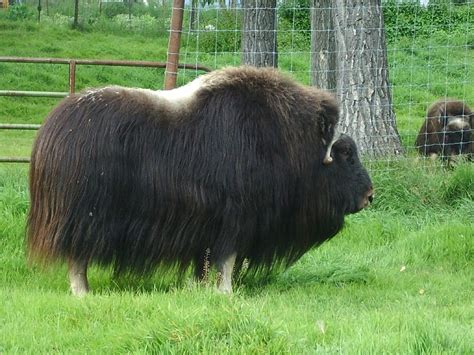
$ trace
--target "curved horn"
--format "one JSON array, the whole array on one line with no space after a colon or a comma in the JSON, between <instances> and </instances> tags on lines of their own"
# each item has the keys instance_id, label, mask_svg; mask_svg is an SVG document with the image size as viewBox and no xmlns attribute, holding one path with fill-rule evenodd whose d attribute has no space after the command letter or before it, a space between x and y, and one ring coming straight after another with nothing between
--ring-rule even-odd
<instances>
[{"instance_id":1,"label":"curved horn","mask_svg":"<svg viewBox=\"0 0 474 355\"><path fill-rule=\"evenodd\" d=\"M331 153L332 147L336 140L334 137L333 139L328 146L326 152L325 156L323 160L323 164L326 165L328 165L332 163L333 162L333 158L331 157Z\"/></svg>"}]
</instances>

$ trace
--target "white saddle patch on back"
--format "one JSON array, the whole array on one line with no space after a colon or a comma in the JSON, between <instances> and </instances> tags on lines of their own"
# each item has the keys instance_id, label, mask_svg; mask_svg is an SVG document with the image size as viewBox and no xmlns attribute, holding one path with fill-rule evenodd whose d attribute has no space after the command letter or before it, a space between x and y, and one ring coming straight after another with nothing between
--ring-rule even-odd
<instances>
[{"instance_id":1,"label":"white saddle patch on back","mask_svg":"<svg viewBox=\"0 0 474 355\"><path fill-rule=\"evenodd\" d=\"M177 111L181 110L188 105L193 101L195 97L197 92L203 87L203 80L200 76L191 82L183 86L170 90L155 90L157 91L146 89L131 89L140 92L149 96L159 106L165 105L168 109L173 111Z\"/></svg>"}]
</instances>

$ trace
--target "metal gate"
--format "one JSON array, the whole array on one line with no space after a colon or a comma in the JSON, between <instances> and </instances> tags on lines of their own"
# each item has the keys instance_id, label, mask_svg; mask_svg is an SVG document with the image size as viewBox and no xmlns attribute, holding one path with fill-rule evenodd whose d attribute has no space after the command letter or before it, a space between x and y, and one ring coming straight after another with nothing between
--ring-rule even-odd
<instances>
[{"instance_id":1,"label":"metal gate","mask_svg":"<svg viewBox=\"0 0 474 355\"><path fill-rule=\"evenodd\" d=\"M28 91L6 90L0 90L0 96L46 97L59 98L68 96L75 93L76 65L92 65L111 66L161 68L165 69L168 63L147 61L102 60L72 59L50 58L36 58L14 57L0 57L0 62L21 63L33 63L50 64L69 65L69 92ZM0 123L0 129L9 130L36 130L40 128L40 124L4 124ZM176 64L179 69L188 69L207 72L212 71L208 67L195 64L181 64ZM19 163L29 163L29 158L24 157L8 157L0 156L0 162Z\"/></svg>"}]
</instances>

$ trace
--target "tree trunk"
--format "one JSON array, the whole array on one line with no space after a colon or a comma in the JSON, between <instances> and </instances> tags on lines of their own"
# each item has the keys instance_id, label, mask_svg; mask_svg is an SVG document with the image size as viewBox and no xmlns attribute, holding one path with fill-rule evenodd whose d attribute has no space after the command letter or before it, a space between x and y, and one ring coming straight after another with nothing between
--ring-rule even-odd
<instances>
[{"instance_id":1,"label":"tree trunk","mask_svg":"<svg viewBox=\"0 0 474 355\"><path fill-rule=\"evenodd\" d=\"M278 67L277 43L276 20L276 0L243 0L243 5L244 11L243 18L242 45L242 63L249 65L253 65L259 67L265 66Z\"/></svg>"},{"instance_id":2,"label":"tree trunk","mask_svg":"<svg viewBox=\"0 0 474 355\"><path fill-rule=\"evenodd\" d=\"M331 0L312 0L311 7L311 22L312 26L311 37L311 47L312 59L311 63L312 77L312 84L317 87L336 93L336 77L335 66L336 60L335 41L333 25Z\"/></svg>"},{"instance_id":3,"label":"tree trunk","mask_svg":"<svg viewBox=\"0 0 474 355\"><path fill-rule=\"evenodd\" d=\"M332 6L331 15L332 24L327 18L316 6L313 10L312 23L313 29L324 28L333 28L330 35L334 37L335 47L335 58L325 61L319 59L317 49L313 54L313 67L317 69L313 74L313 82L318 84L318 69L327 66L328 75L326 87L331 88L332 80L330 73L334 72L336 80L336 94L341 106L341 115L339 130L350 135L355 140L362 155L376 156L395 155L404 153L396 126L395 115L392 109L392 100L388 77L388 66L383 17L379 0L356 0L352 1L344 0L335 0L330 2ZM317 18L326 19L327 25L318 25ZM319 48L316 42L314 48Z\"/></svg>"},{"instance_id":4,"label":"tree trunk","mask_svg":"<svg viewBox=\"0 0 474 355\"><path fill-rule=\"evenodd\" d=\"M78 22L79 4L79 0L75 0L74 13L74 17L73 28L78 28Z\"/></svg>"}]
</instances>

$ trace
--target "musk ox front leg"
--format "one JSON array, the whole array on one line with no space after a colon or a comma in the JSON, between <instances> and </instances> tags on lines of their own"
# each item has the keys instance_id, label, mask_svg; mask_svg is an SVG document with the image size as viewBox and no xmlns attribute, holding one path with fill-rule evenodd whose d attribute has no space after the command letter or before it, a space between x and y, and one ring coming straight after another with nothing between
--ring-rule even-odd
<instances>
[{"instance_id":1,"label":"musk ox front leg","mask_svg":"<svg viewBox=\"0 0 474 355\"><path fill-rule=\"evenodd\" d=\"M235 263L236 259L236 253L232 253L226 257L218 260L216 264L218 275L217 287L220 292L227 294L232 294L232 276Z\"/></svg>"},{"instance_id":2,"label":"musk ox front leg","mask_svg":"<svg viewBox=\"0 0 474 355\"><path fill-rule=\"evenodd\" d=\"M86 295L89 291L87 276L87 268L88 264L87 260L85 261L77 261L69 258L68 263L68 270L71 290L74 295L80 297Z\"/></svg>"}]
</instances>

